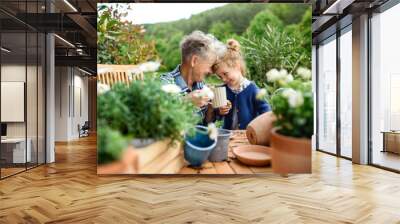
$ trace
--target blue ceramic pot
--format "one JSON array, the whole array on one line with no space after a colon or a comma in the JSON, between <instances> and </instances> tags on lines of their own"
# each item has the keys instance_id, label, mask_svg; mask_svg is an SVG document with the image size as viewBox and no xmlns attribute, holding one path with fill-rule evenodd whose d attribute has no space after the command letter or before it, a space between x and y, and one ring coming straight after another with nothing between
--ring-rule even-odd
<instances>
[{"instance_id":1,"label":"blue ceramic pot","mask_svg":"<svg viewBox=\"0 0 400 224\"><path fill-rule=\"evenodd\" d=\"M214 148L215 148L217 141L209 138L209 136L207 132L207 127L201 126L196 126L196 130L194 136L186 136L185 141L184 155L185 159L191 166L196 167L200 167L207 159Z\"/></svg>"}]
</instances>

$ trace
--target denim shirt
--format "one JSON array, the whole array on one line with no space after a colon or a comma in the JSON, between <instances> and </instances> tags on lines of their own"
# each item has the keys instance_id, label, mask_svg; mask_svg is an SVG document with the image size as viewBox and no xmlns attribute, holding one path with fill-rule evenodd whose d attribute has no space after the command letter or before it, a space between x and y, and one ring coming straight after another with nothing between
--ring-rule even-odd
<instances>
[{"instance_id":1,"label":"denim shirt","mask_svg":"<svg viewBox=\"0 0 400 224\"><path fill-rule=\"evenodd\" d=\"M178 65L173 71L163 74L160 77L162 83L165 84L175 84L181 88L181 95L185 95L195 90L197 90L201 89L205 86L205 82L194 82L192 86L192 90L189 89L186 82L185 82L180 71L181 65ZM198 112L202 119L202 123L205 124L205 117L207 109L207 106L201 108Z\"/></svg>"},{"instance_id":2,"label":"denim shirt","mask_svg":"<svg viewBox=\"0 0 400 224\"><path fill-rule=\"evenodd\" d=\"M175 84L181 88L181 93L184 95L191 92L191 91L188 87L181 74L180 69L181 65L178 65L173 71L163 74L160 77L162 83L167 84ZM192 86L192 91L194 90L201 89L205 86L204 82L194 82Z\"/></svg>"}]
</instances>

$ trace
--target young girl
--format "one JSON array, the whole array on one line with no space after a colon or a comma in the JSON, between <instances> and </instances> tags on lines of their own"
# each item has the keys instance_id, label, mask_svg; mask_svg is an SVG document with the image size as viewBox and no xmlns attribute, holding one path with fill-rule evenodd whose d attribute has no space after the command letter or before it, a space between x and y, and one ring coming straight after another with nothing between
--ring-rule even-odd
<instances>
[{"instance_id":1,"label":"young girl","mask_svg":"<svg viewBox=\"0 0 400 224\"><path fill-rule=\"evenodd\" d=\"M240 51L240 45L236 40L232 39L227 41L227 50L220 56L218 61L212 67L214 71L224 83L226 87L227 97L229 101L228 105L219 108L218 112L224 119L224 123L223 128L232 130L239 129L245 129L250 122L260 114L270 111L270 107L267 102L257 99L256 96L259 90L255 83L245 78L246 70L245 63Z\"/></svg>"}]
</instances>

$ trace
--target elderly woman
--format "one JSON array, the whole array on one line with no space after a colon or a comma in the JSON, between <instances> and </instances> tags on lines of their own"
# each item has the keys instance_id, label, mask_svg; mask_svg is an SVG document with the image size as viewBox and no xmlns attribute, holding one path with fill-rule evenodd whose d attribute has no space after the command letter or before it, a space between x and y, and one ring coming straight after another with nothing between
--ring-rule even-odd
<instances>
[{"instance_id":1,"label":"elderly woman","mask_svg":"<svg viewBox=\"0 0 400 224\"><path fill-rule=\"evenodd\" d=\"M173 83L180 87L181 93L190 99L194 105L200 108L199 112L205 123L206 112L207 114L209 100L208 96L202 94L198 94L205 86L204 80L207 75L211 74L212 70L211 68L216 61L218 48L223 45L211 35L207 35L200 31L195 31L184 37L180 44L181 50L181 64L177 66L174 70L168 73L161 75L161 79L163 83Z\"/></svg>"}]
</instances>

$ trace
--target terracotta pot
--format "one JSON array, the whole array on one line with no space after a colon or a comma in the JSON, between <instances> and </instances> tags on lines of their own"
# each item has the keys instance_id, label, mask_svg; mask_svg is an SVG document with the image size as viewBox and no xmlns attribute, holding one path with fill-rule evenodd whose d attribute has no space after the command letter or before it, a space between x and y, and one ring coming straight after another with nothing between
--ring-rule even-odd
<instances>
[{"instance_id":1,"label":"terracotta pot","mask_svg":"<svg viewBox=\"0 0 400 224\"><path fill-rule=\"evenodd\" d=\"M242 146L235 147L232 151L233 153L239 161L246 165L253 166L266 166L270 164L271 160L271 148L265 146L255 145L240 145Z\"/></svg>"},{"instance_id":2,"label":"terracotta pot","mask_svg":"<svg viewBox=\"0 0 400 224\"><path fill-rule=\"evenodd\" d=\"M256 145L260 145L269 146L270 142L270 134L273 127L273 123L276 119L275 116L272 111L270 111L260 115L250 122L246 130L246 135L250 143Z\"/></svg>"},{"instance_id":3,"label":"terracotta pot","mask_svg":"<svg viewBox=\"0 0 400 224\"><path fill-rule=\"evenodd\" d=\"M298 138L285 136L277 133L274 128L271 132L271 137L272 157L272 167L274 172L279 174L300 173L311 173L311 140L304 138Z\"/></svg>"},{"instance_id":4,"label":"terracotta pot","mask_svg":"<svg viewBox=\"0 0 400 224\"><path fill-rule=\"evenodd\" d=\"M129 148L125 150L119 161L117 161L107 164L102 165L98 165L97 170L97 174L136 174L138 169L138 156L136 151L131 147L129 147Z\"/></svg>"}]
</instances>

